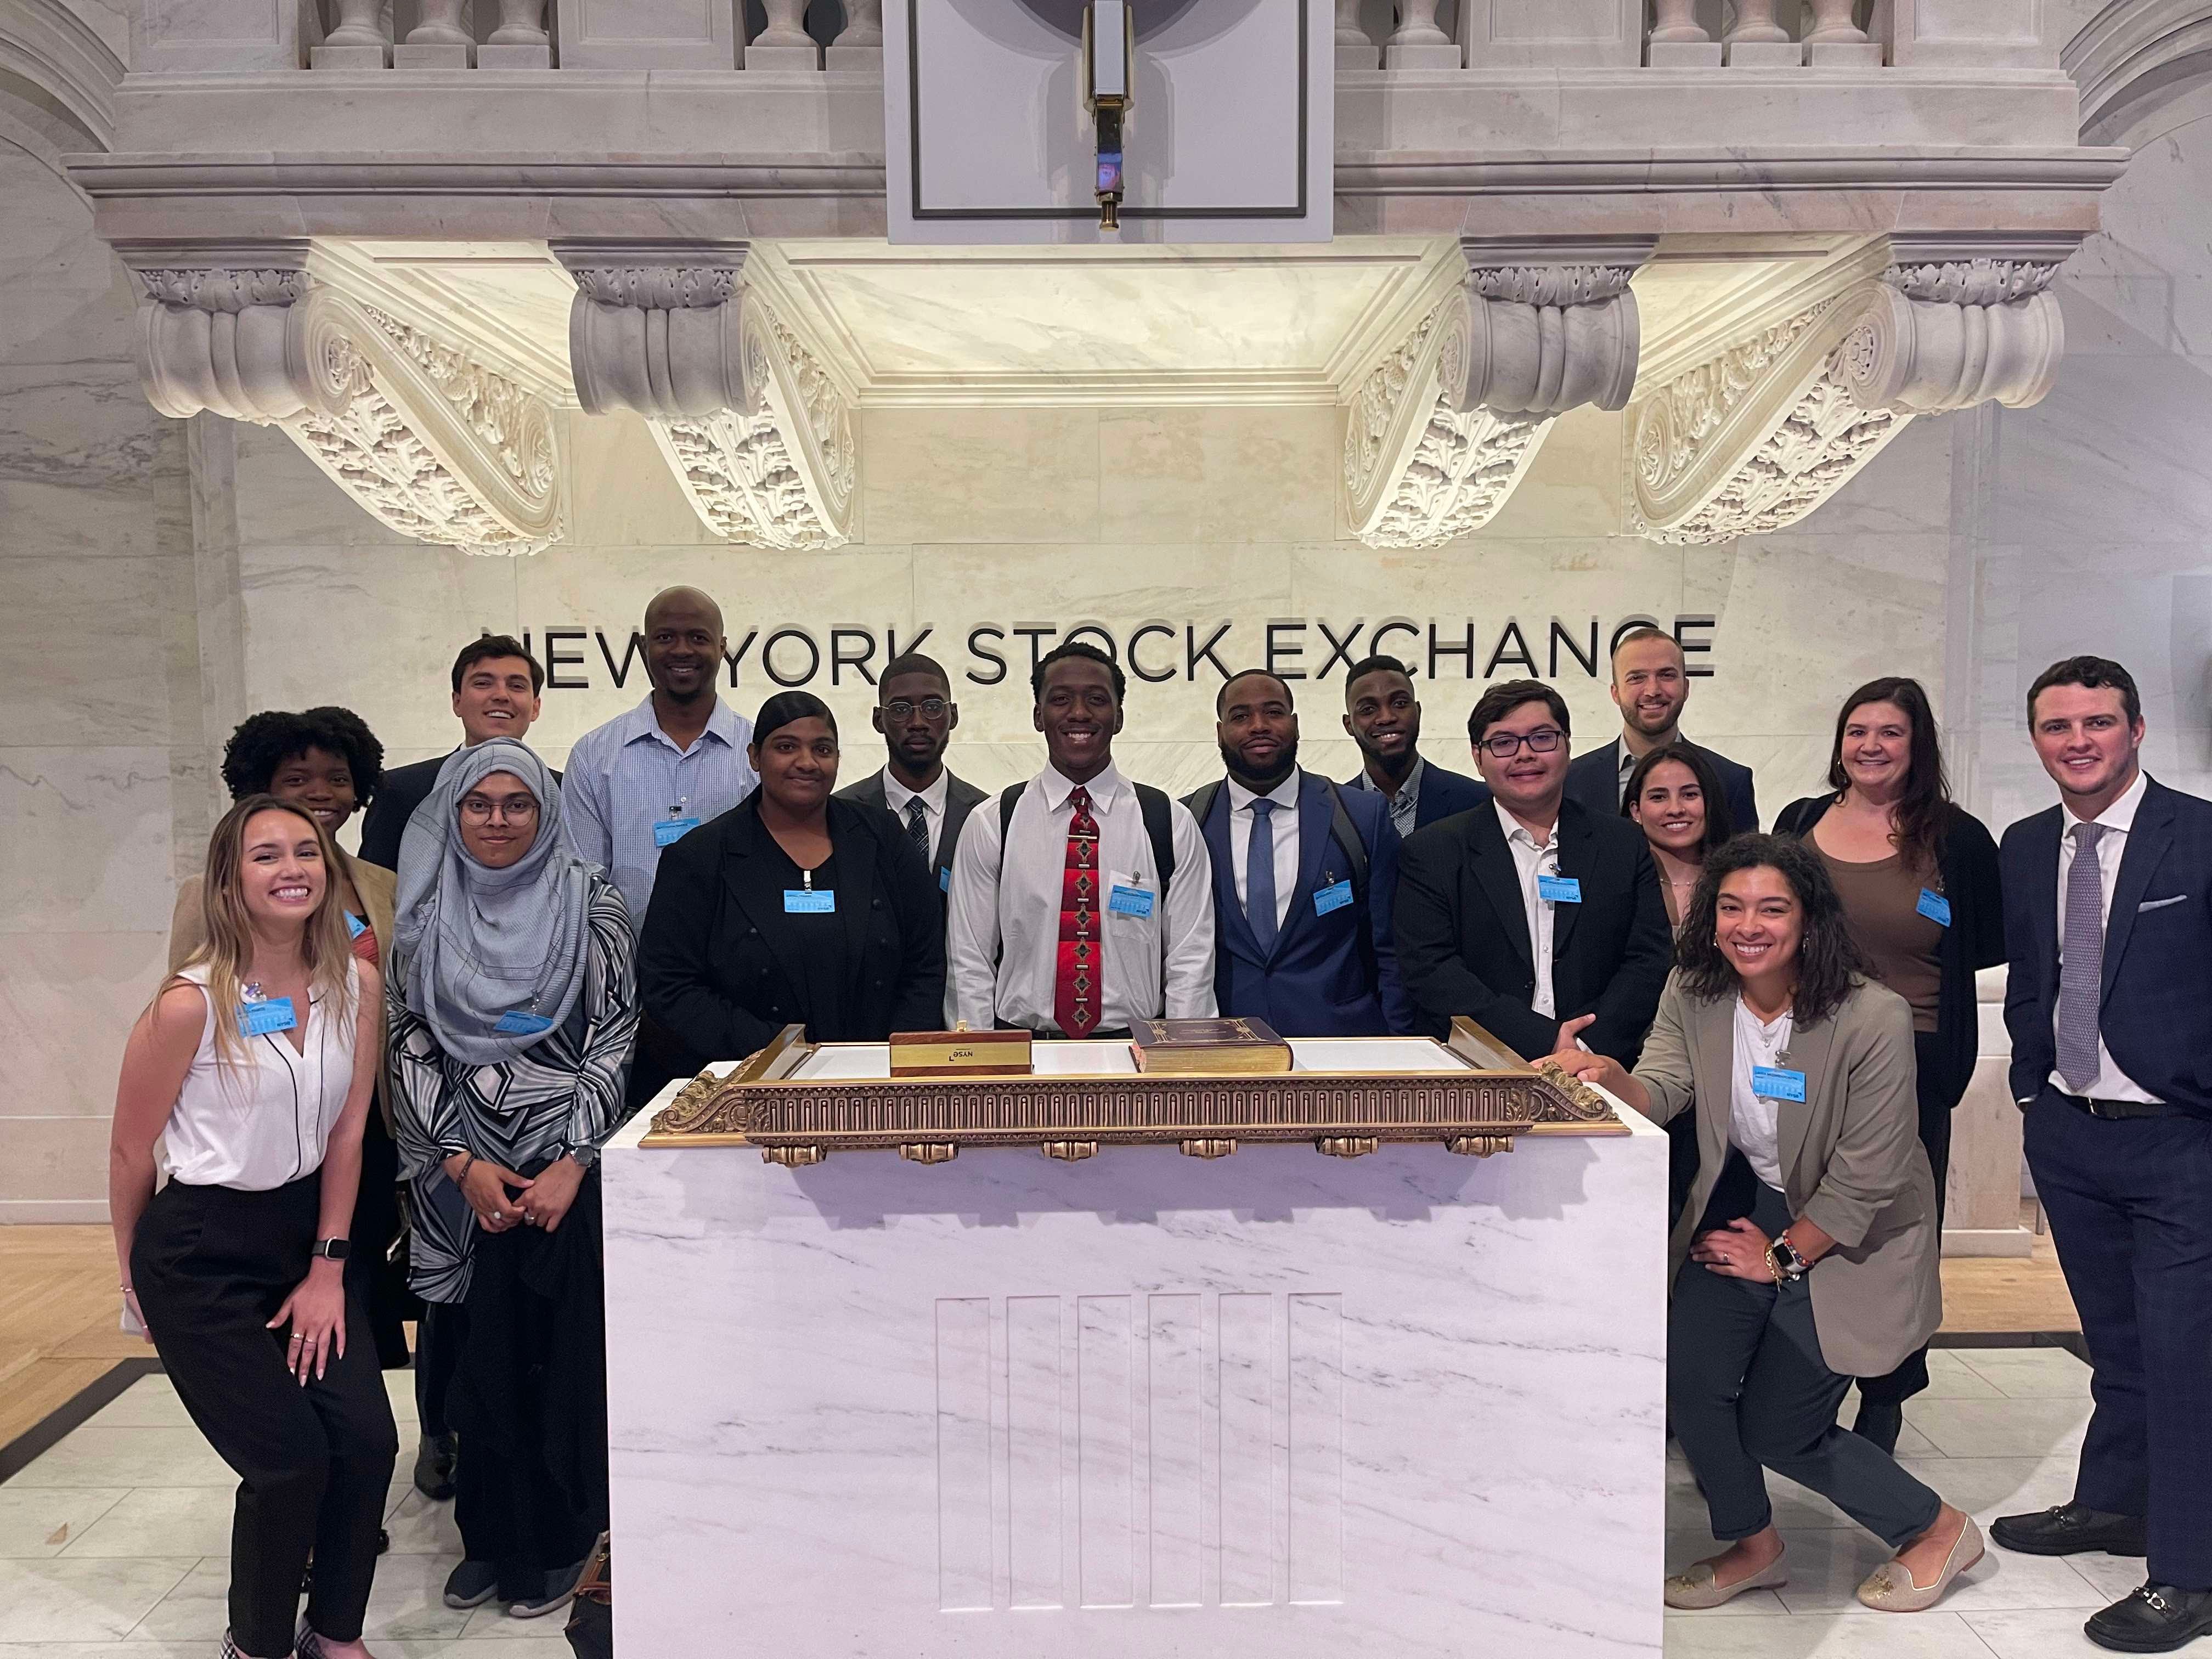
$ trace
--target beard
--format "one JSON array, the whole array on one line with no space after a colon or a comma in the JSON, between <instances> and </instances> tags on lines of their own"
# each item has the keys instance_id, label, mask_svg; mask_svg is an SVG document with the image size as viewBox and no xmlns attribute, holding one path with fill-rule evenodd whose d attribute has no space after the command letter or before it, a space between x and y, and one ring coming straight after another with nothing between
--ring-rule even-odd
<instances>
[{"instance_id":1,"label":"beard","mask_svg":"<svg viewBox=\"0 0 2212 1659\"><path fill-rule=\"evenodd\" d=\"M1280 782L1296 769L1298 739L1293 736L1279 754L1276 765L1272 771L1263 774L1256 772L1243 760L1238 751L1224 744L1219 746L1224 767L1241 783L1259 786L1254 793L1265 793Z\"/></svg>"}]
</instances>

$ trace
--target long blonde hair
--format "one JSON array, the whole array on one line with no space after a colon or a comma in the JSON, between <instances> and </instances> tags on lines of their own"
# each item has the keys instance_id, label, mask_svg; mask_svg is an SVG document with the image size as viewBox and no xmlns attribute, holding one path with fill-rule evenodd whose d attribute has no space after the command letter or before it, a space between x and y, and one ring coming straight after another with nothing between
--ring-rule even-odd
<instances>
[{"instance_id":1,"label":"long blonde hair","mask_svg":"<svg viewBox=\"0 0 2212 1659\"><path fill-rule=\"evenodd\" d=\"M305 923L301 949L313 992L330 1000L341 1018L351 1018L354 985L350 940L339 895L342 884L341 854L324 826L306 809L264 793L238 799L215 828L209 844L201 896L205 939L183 966L207 965L207 995L218 1015L214 1023L219 1061L242 1061L246 1048L235 1020L223 1014L240 1005L243 969L251 959L253 939L241 889L245 827L255 815L271 811L291 814L309 825L316 836L326 877L324 894ZM172 975L161 990L185 981Z\"/></svg>"}]
</instances>

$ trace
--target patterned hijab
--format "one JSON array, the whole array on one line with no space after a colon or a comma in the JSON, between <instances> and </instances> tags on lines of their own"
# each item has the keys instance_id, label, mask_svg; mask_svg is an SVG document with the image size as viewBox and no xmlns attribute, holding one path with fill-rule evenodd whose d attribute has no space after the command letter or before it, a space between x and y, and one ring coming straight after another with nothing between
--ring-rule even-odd
<instances>
[{"instance_id":1,"label":"patterned hijab","mask_svg":"<svg viewBox=\"0 0 2212 1659\"><path fill-rule=\"evenodd\" d=\"M405 830L398 860L395 923L406 1005L433 1030L445 1052L470 1064L496 1065L511 1060L566 1020L581 991L586 967L590 866L569 845L550 769L526 746L514 738L493 738L452 755ZM537 836L528 852L513 866L495 870L479 863L463 843L459 823L459 802L483 779L497 772L518 777L539 803ZM526 1030L497 1030L502 1017L520 1009L548 1023Z\"/></svg>"}]
</instances>

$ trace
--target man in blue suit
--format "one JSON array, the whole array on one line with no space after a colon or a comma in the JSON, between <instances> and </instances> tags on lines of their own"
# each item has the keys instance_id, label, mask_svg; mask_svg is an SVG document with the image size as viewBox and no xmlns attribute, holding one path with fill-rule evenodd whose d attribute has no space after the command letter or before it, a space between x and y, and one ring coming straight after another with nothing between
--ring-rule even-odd
<instances>
[{"instance_id":1,"label":"man in blue suit","mask_svg":"<svg viewBox=\"0 0 2212 1659\"><path fill-rule=\"evenodd\" d=\"M1204 786L1185 799L1208 845L1214 884L1217 1003L1222 1015L1259 1018L1285 1036L1364 1036L1410 1030L1410 1012L1398 979L1392 927L1400 839L1379 797L1340 787L1297 767L1298 726L1290 688L1273 674L1249 669L1227 680L1217 697L1217 735L1228 779Z\"/></svg>"},{"instance_id":2,"label":"man in blue suit","mask_svg":"<svg viewBox=\"0 0 2212 1659\"><path fill-rule=\"evenodd\" d=\"M2143 726L2138 690L2124 666L2103 658L2076 657L2048 668L2031 687L2027 707L2033 741L2062 803L2008 829L2000 851L2010 964L2004 1012L2012 1042L2011 1090L2025 1112L2025 1150L2090 1352L2095 1408L2084 1438L2073 1502L2039 1513L2002 1517L1991 1530L1999 1546L2028 1553L2147 1555L2147 1583L2087 1621L2085 1634L2100 1646L2134 1652L2166 1652L2212 1632L2212 802L2162 787L2140 770Z\"/></svg>"},{"instance_id":3,"label":"man in blue suit","mask_svg":"<svg viewBox=\"0 0 2212 1659\"><path fill-rule=\"evenodd\" d=\"M1489 793L1479 781L1428 763L1418 751L1422 713L1406 665L1392 656L1374 654L1352 665L1346 676L1344 729L1358 743L1364 763L1361 773L1347 781L1343 787L1381 795L1400 839L1437 820L1483 804Z\"/></svg>"}]
</instances>

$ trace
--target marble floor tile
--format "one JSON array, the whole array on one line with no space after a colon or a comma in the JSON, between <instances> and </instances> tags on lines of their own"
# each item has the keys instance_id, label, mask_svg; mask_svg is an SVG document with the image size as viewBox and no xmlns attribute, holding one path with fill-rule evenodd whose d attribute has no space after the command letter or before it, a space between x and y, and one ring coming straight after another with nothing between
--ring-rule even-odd
<instances>
[{"instance_id":1,"label":"marble floor tile","mask_svg":"<svg viewBox=\"0 0 2212 1659\"><path fill-rule=\"evenodd\" d=\"M468 1642L497 1642L496 1654L502 1659L519 1650L516 1644L531 1643L548 1636L558 1637L568 1619L567 1608L532 1619L517 1619L506 1614L503 1606L495 1600L471 1611L462 1635Z\"/></svg>"},{"instance_id":2,"label":"marble floor tile","mask_svg":"<svg viewBox=\"0 0 2212 1659\"><path fill-rule=\"evenodd\" d=\"M380 1558L363 1630L371 1641L447 1640L459 1638L470 1616L468 1611L445 1607L441 1597L442 1585L453 1563L436 1556L392 1554ZM226 1626L228 1565L227 1556L202 1559L188 1576L148 1612L136 1633L166 1640L219 1640Z\"/></svg>"},{"instance_id":3,"label":"marble floor tile","mask_svg":"<svg viewBox=\"0 0 2212 1659\"><path fill-rule=\"evenodd\" d=\"M191 1419L176 1394L173 1382L165 1374L141 1377L125 1391L88 1419L88 1426L104 1427L191 1426Z\"/></svg>"},{"instance_id":4,"label":"marble floor tile","mask_svg":"<svg viewBox=\"0 0 2212 1659\"><path fill-rule=\"evenodd\" d=\"M1960 1616L1940 1608L1913 1615L1888 1615L1866 1612L1829 1617L1724 1618L1706 1612L1669 1614L1665 1621L1665 1659L1991 1659L1989 1649Z\"/></svg>"},{"instance_id":5,"label":"marble floor tile","mask_svg":"<svg viewBox=\"0 0 2212 1659\"><path fill-rule=\"evenodd\" d=\"M414 1441L419 1419L415 1393L416 1373L411 1370L386 1370L382 1375L395 1420L400 1425L403 1458L411 1463Z\"/></svg>"},{"instance_id":6,"label":"marble floor tile","mask_svg":"<svg viewBox=\"0 0 2212 1659\"><path fill-rule=\"evenodd\" d=\"M2080 1609L2037 1609L1966 1613L1960 1615L1996 1659L2075 1659L2079 1656L2102 1656L2109 1652L2089 1641L2082 1628L2088 1613Z\"/></svg>"},{"instance_id":7,"label":"marble floor tile","mask_svg":"<svg viewBox=\"0 0 2212 1659\"><path fill-rule=\"evenodd\" d=\"M0 1486L0 1559L40 1559L58 1556L126 1494L123 1488L21 1488L12 1485Z\"/></svg>"},{"instance_id":8,"label":"marble floor tile","mask_svg":"<svg viewBox=\"0 0 2212 1659\"><path fill-rule=\"evenodd\" d=\"M1936 1353L1932 1352L1929 1356L1929 1386L1916 1397L1925 1400L1950 1399L1990 1399L2001 1397L2003 1392L1986 1376L1955 1360L1948 1365L1938 1365ZM1856 1401L1850 1409L1855 1415Z\"/></svg>"},{"instance_id":9,"label":"marble floor tile","mask_svg":"<svg viewBox=\"0 0 2212 1659\"><path fill-rule=\"evenodd\" d=\"M2040 1456L2078 1450L2089 1413L2088 1400L2006 1398L1994 1401L1914 1399L1905 1404L1908 1427L1923 1436L1938 1455L1954 1458ZM1927 1455L1908 1450L1901 1439L1899 1455Z\"/></svg>"},{"instance_id":10,"label":"marble floor tile","mask_svg":"<svg viewBox=\"0 0 2212 1659\"><path fill-rule=\"evenodd\" d=\"M1973 1515L1985 1528L1996 1516L2031 1512L2071 1501L2077 1465L2073 1455L2050 1457L1905 1458L1899 1461L1906 1470L1937 1491L1949 1503Z\"/></svg>"},{"instance_id":11,"label":"marble floor tile","mask_svg":"<svg viewBox=\"0 0 2212 1659\"><path fill-rule=\"evenodd\" d=\"M179 1643L219 1642L228 1626L228 1559L226 1553L200 1559L145 1614L131 1633L136 1638Z\"/></svg>"},{"instance_id":12,"label":"marble floor tile","mask_svg":"<svg viewBox=\"0 0 2212 1659\"><path fill-rule=\"evenodd\" d=\"M146 1486L131 1491L70 1545L64 1553L71 1558L121 1558L159 1555L228 1556L236 1498L233 1488L206 1486Z\"/></svg>"},{"instance_id":13,"label":"marble floor tile","mask_svg":"<svg viewBox=\"0 0 2212 1659\"><path fill-rule=\"evenodd\" d=\"M1776 1593L1792 1614L1850 1613L1861 1610L1855 1594L1860 1583L1893 1553L1877 1538L1860 1531L1828 1530L1786 1534L1791 1580ZM1957 1579L1940 1607L1948 1611L2095 1606L2094 1593L2060 1559L2014 1555L1990 1546L1980 1563Z\"/></svg>"},{"instance_id":14,"label":"marble floor tile","mask_svg":"<svg viewBox=\"0 0 2212 1659\"><path fill-rule=\"evenodd\" d=\"M157 1557L110 1561L96 1559L0 1560L0 1633L21 1641L110 1641L123 1638L195 1565L190 1558Z\"/></svg>"},{"instance_id":15,"label":"marble floor tile","mask_svg":"<svg viewBox=\"0 0 2212 1659\"><path fill-rule=\"evenodd\" d=\"M439 1555L458 1561L462 1553L461 1539L454 1518L453 1501L434 1502L410 1486L386 1518L386 1526L392 1537L392 1554Z\"/></svg>"},{"instance_id":16,"label":"marble floor tile","mask_svg":"<svg viewBox=\"0 0 2212 1659\"><path fill-rule=\"evenodd\" d=\"M2092 1373L2090 1368L2065 1350L2051 1348L1998 1349L1976 1351L1966 1363L1976 1376L1986 1380L2000 1395L2011 1399L2063 1398L2089 1398Z\"/></svg>"},{"instance_id":17,"label":"marble floor tile","mask_svg":"<svg viewBox=\"0 0 2212 1659\"><path fill-rule=\"evenodd\" d=\"M2147 1563L2143 1558L2116 1557L2100 1552L2062 1559L2090 1586L2096 1605L2102 1606L2118 1601L2148 1581Z\"/></svg>"},{"instance_id":18,"label":"marble floor tile","mask_svg":"<svg viewBox=\"0 0 2212 1659\"><path fill-rule=\"evenodd\" d=\"M193 1427L161 1425L87 1425L79 1428L11 1479L11 1486L200 1486L234 1487L238 1478Z\"/></svg>"}]
</instances>

